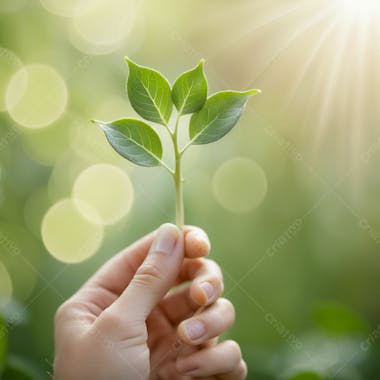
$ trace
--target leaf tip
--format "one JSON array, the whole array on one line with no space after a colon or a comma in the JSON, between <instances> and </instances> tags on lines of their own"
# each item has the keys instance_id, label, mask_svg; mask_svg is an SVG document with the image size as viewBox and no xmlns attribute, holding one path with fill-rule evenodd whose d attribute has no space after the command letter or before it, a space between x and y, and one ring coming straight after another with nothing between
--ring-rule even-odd
<instances>
[{"instance_id":1,"label":"leaf tip","mask_svg":"<svg viewBox=\"0 0 380 380\"><path fill-rule=\"evenodd\" d=\"M103 128L104 123L101 121L95 119L91 119L90 122L95 125L101 128Z\"/></svg>"},{"instance_id":2,"label":"leaf tip","mask_svg":"<svg viewBox=\"0 0 380 380\"><path fill-rule=\"evenodd\" d=\"M259 89L253 89L245 91L245 95L246 94L250 96L260 94L262 91Z\"/></svg>"},{"instance_id":3,"label":"leaf tip","mask_svg":"<svg viewBox=\"0 0 380 380\"><path fill-rule=\"evenodd\" d=\"M134 66L136 66L136 63L131 60L127 55L126 57L125 55L124 60L127 64L129 67Z\"/></svg>"},{"instance_id":4,"label":"leaf tip","mask_svg":"<svg viewBox=\"0 0 380 380\"><path fill-rule=\"evenodd\" d=\"M205 63L205 59L203 58L201 58L198 66L202 68L203 68L203 67Z\"/></svg>"}]
</instances>

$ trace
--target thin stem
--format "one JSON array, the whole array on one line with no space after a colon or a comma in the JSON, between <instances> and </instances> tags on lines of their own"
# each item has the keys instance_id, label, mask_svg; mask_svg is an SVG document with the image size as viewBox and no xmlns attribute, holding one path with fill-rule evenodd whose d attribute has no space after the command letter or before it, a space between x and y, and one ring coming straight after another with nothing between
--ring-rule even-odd
<instances>
[{"instance_id":1,"label":"thin stem","mask_svg":"<svg viewBox=\"0 0 380 380\"><path fill-rule=\"evenodd\" d=\"M185 152L192 144L193 140L190 140L183 148L179 153L181 157Z\"/></svg>"},{"instance_id":2,"label":"thin stem","mask_svg":"<svg viewBox=\"0 0 380 380\"><path fill-rule=\"evenodd\" d=\"M176 223L179 228L182 229L184 225L184 211L183 192L183 188L181 168L181 154L179 150L178 143L178 130L180 115L180 113L178 113L173 134L172 135L172 139L174 148L175 158L175 167L174 178L176 194Z\"/></svg>"}]
</instances>

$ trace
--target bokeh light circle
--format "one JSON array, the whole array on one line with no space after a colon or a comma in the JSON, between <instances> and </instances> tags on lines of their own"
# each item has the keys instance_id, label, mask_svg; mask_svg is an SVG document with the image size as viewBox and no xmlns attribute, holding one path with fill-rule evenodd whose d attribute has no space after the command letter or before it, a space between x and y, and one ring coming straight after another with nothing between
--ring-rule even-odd
<instances>
[{"instance_id":1,"label":"bokeh light circle","mask_svg":"<svg viewBox=\"0 0 380 380\"><path fill-rule=\"evenodd\" d=\"M3 265L0 261L0 307L3 307L7 305L12 298L13 289L12 280L8 271L4 264Z\"/></svg>"},{"instance_id":2,"label":"bokeh light circle","mask_svg":"<svg viewBox=\"0 0 380 380\"><path fill-rule=\"evenodd\" d=\"M0 112L6 110L5 101L5 96L6 90L10 80L15 72L19 70L23 66L21 61L11 50L1 47L0 48Z\"/></svg>"},{"instance_id":3,"label":"bokeh light circle","mask_svg":"<svg viewBox=\"0 0 380 380\"><path fill-rule=\"evenodd\" d=\"M136 15L136 0L93 0L90 6L86 7L85 11L81 12L73 18L72 23L71 38L74 45L79 49L89 54L106 54L116 50L124 42L133 26Z\"/></svg>"},{"instance_id":4,"label":"bokeh light circle","mask_svg":"<svg viewBox=\"0 0 380 380\"><path fill-rule=\"evenodd\" d=\"M82 215L77 206L78 202L71 199L64 199L55 204L48 210L43 219L41 230L42 239L48 252L58 260L67 263L79 263L93 256L100 247L102 243L104 233L103 226L97 223L93 223ZM90 206L82 205L83 209Z\"/></svg>"},{"instance_id":5,"label":"bokeh light circle","mask_svg":"<svg viewBox=\"0 0 380 380\"><path fill-rule=\"evenodd\" d=\"M85 217L97 223L100 216L100 221L105 225L114 224L125 216L130 210L134 200L134 190L128 175L122 170L115 166L107 164L96 164L84 170L78 177L73 186L73 198L80 201L78 207ZM87 205L92 206L83 208L82 205ZM92 214L95 209L96 215Z\"/></svg>"},{"instance_id":6,"label":"bokeh light circle","mask_svg":"<svg viewBox=\"0 0 380 380\"><path fill-rule=\"evenodd\" d=\"M237 214L250 212L261 204L264 199L267 192L267 180L263 169L254 161L246 158L238 157L227 161L220 166L215 173L212 181L213 191L216 199L220 205L229 211Z\"/></svg>"},{"instance_id":7,"label":"bokeh light circle","mask_svg":"<svg viewBox=\"0 0 380 380\"><path fill-rule=\"evenodd\" d=\"M85 10L91 2L93 0L63 0L65 1L59 0L40 0L42 6L48 11L52 13L60 16L69 17L73 17L79 14Z\"/></svg>"},{"instance_id":8,"label":"bokeh light circle","mask_svg":"<svg viewBox=\"0 0 380 380\"><path fill-rule=\"evenodd\" d=\"M55 69L47 65L41 64L34 64L23 67L12 76L6 92L5 102L6 108L13 120L22 126L29 128L39 128L44 127L54 122L62 115L66 108L68 96L65 82Z\"/></svg>"}]
</instances>

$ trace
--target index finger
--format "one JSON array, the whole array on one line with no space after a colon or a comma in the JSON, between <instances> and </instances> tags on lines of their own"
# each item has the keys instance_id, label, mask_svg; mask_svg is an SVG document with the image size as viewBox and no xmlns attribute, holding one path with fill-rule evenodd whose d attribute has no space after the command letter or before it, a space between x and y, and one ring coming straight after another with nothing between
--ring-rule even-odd
<instances>
[{"instance_id":1,"label":"index finger","mask_svg":"<svg viewBox=\"0 0 380 380\"><path fill-rule=\"evenodd\" d=\"M194 226L184 226L185 242L185 257L190 258L195 258L207 256L209 254L211 247L210 241L205 231L198 227Z\"/></svg>"},{"instance_id":2,"label":"index finger","mask_svg":"<svg viewBox=\"0 0 380 380\"><path fill-rule=\"evenodd\" d=\"M161 301L160 306L161 309L172 324L176 325L181 321L193 315L200 307L209 305L216 301L222 293L224 289L222 272L216 263L207 259L200 259L192 260L186 259L181 272L179 276L178 283L191 280L191 284L168 295Z\"/></svg>"},{"instance_id":3,"label":"index finger","mask_svg":"<svg viewBox=\"0 0 380 380\"><path fill-rule=\"evenodd\" d=\"M140 239L128 247L123 250L108 261L84 284L83 288L99 288L104 289L118 296L123 292L130 282L137 270L143 262L150 248L156 233L156 229ZM207 255L210 249L210 244L207 236L205 232L199 228L194 226L185 226L183 230L185 238L185 257L199 257Z\"/></svg>"}]
</instances>

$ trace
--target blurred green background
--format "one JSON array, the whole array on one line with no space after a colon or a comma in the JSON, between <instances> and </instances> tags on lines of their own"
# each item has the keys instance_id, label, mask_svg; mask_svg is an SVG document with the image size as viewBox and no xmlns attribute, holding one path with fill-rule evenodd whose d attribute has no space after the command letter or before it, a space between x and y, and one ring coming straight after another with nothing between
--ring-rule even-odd
<instances>
[{"instance_id":1,"label":"blurred green background","mask_svg":"<svg viewBox=\"0 0 380 380\"><path fill-rule=\"evenodd\" d=\"M210 90L260 88L264 93L250 100L240 124L221 142L189 149L184 159L186 223L202 226L208 232L213 245L211 257L223 267L226 286L225 295L235 303L238 321L228 335L240 343L249 366L249 379L328 379L367 380L380 379L380 314L379 285L380 205L379 200L380 124L380 5L374 0L212 0L206 1L60 0L0 0L0 309L4 319L0 324L0 367L6 367L3 379L23 379L21 372L32 372L29 378L48 379L53 366L53 321L55 310L104 262L128 244L162 223L174 220L174 192L171 180L162 168L146 169L135 167L112 151L101 132L88 122L92 118L107 120L135 115L125 94L126 64L122 61L126 54L138 63L160 69L171 81L205 57ZM101 224L86 207L88 203L100 212ZM165 138L165 132L157 126L157 131ZM73 199L81 200L79 209Z\"/></svg>"}]
</instances>

